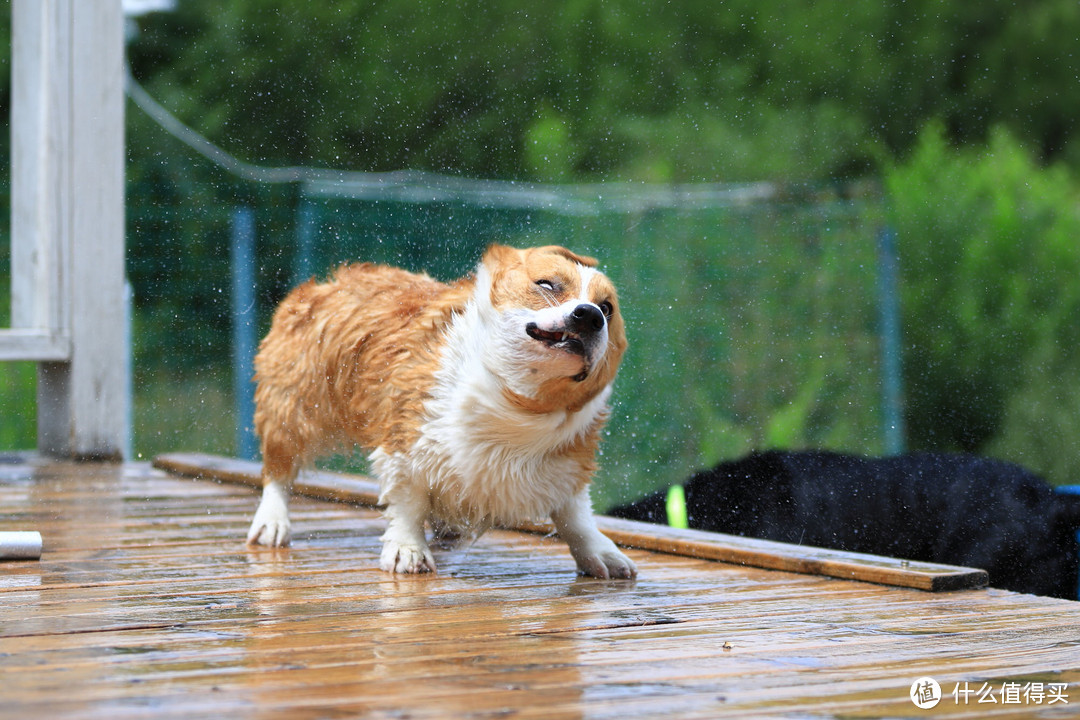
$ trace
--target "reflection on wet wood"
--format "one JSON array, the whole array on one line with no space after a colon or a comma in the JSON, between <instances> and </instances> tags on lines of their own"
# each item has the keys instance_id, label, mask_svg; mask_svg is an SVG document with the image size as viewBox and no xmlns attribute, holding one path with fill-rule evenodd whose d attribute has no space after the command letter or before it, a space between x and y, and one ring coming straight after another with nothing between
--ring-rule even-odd
<instances>
[{"instance_id":1,"label":"reflection on wet wood","mask_svg":"<svg viewBox=\"0 0 1080 720\"><path fill-rule=\"evenodd\" d=\"M296 538L288 550L249 550L242 541L258 495L247 487L177 478L144 465L81 465L28 462L0 465L0 531L31 528L43 533L41 560L0 563L0 718L315 718L349 716L436 718L887 716L919 714L907 695L915 678L934 676L947 693L940 710L971 717L1030 716L1062 709L1062 705L1035 704L957 704L950 694L956 683L1069 683L1070 710L1080 699L1080 603L987 590L932 593L630 550L642 573L636 582L580 579L562 543L543 536L494 531L469 548L437 553L441 572L437 576L393 577L376 569L382 521L374 510L298 497L294 503Z\"/></svg>"},{"instance_id":2,"label":"reflection on wet wood","mask_svg":"<svg viewBox=\"0 0 1080 720\"><path fill-rule=\"evenodd\" d=\"M983 570L905 560L691 530L683 530L620 519L603 517L598 523L602 531L622 546L769 569L811 574L933 591L946 591L984 587L989 579ZM259 463L209 455L180 453L158 456L154 461L155 467L184 475L261 487ZM374 507L378 501L378 485L373 480L359 476L319 471L304 473L295 485L296 492L307 496ZM530 525L516 529L546 534L554 530L548 525Z\"/></svg>"}]
</instances>

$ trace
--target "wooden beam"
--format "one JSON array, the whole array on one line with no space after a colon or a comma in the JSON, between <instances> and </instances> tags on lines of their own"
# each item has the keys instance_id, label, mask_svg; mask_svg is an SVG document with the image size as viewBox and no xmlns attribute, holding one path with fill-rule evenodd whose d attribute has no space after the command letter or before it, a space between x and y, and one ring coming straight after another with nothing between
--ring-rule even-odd
<instances>
[{"instance_id":1,"label":"wooden beam","mask_svg":"<svg viewBox=\"0 0 1080 720\"><path fill-rule=\"evenodd\" d=\"M71 349L70 338L63 334L42 329L13 328L0 330L0 361L36 360L64 361L70 357Z\"/></svg>"},{"instance_id":2,"label":"wooden beam","mask_svg":"<svg viewBox=\"0 0 1080 720\"><path fill-rule=\"evenodd\" d=\"M64 160L71 152L69 85L71 41L69 24L62 19L71 9L53 0L15 0L12 4L11 208L12 322L15 329L65 331L70 324L67 276L70 269L70 217L64 208L70 201L71 184Z\"/></svg>"},{"instance_id":3,"label":"wooden beam","mask_svg":"<svg viewBox=\"0 0 1080 720\"><path fill-rule=\"evenodd\" d=\"M684 530L629 520L597 516L599 529L617 543L629 547L759 568L853 580L934 592L979 588L988 585L988 575L984 570L912 561L693 530ZM261 487L261 467L260 463L204 454L177 453L157 456L153 462L154 467L186 476ZM294 486L294 493L323 499L377 507L379 492L378 482L362 476L320 471L301 473ZM551 533L554 529L548 524L529 524L514 529L528 532Z\"/></svg>"}]
</instances>

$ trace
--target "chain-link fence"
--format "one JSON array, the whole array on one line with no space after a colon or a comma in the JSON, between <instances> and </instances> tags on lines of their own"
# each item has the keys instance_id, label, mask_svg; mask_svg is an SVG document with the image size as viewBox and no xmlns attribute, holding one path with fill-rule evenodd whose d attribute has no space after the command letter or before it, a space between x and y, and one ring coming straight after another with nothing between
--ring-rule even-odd
<instances>
[{"instance_id":1,"label":"chain-link fence","mask_svg":"<svg viewBox=\"0 0 1080 720\"><path fill-rule=\"evenodd\" d=\"M487 243L498 242L521 246L557 243L597 257L618 287L631 345L619 375L597 484L598 504L667 484L700 466L756 448L818 446L873 453L891 449L898 415L883 404L881 312L891 301L880 282L880 207L873 197L854 200L827 193L782 194L770 186L655 188L636 186L523 186L507 183L473 183L429 176L405 176L364 187L304 185L249 195L233 207L165 203L136 189L129 196L129 267L136 294L136 450L147 454L167 449L208 449L243 453L244 433L234 434L222 415L249 426L249 406L234 404L251 386L243 376L235 389L229 376L248 373L242 364L233 369L234 325L251 325L253 337L262 334L275 304L299 278L324 275L342 262L361 260L392 263L448 280L471 271ZM234 267L228 248L238 239L235 224L242 217L251 218L252 267ZM231 274L246 273L258 293L233 315ZM183 397L170 397L172 383Z\"/></svg>"}]
</instances>

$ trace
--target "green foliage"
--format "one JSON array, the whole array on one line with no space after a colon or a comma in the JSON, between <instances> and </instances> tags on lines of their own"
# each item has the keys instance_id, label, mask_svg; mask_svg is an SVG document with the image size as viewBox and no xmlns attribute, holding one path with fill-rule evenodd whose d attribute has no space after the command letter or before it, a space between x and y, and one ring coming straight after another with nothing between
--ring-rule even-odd
<instances>
[{"instance_id":1,"label":"green foliage","mask_svg":"<svg viewBox=\"0 0 1080 720\"><path fill-rule=\"evenodd\" d=\"M231 455L235 453L236 422L227 364L205 367L200 371L181 372L167 366L148 367L144 364L136 373L135 382L133 444L136 459L147 459L164 452L191 451Z\"/></svg>"},{"instance_id":2,"label":"green foliage","mask_svg":"<svg viewBox=\"0 0 1080 720\"><path fill-rule=\"evenodd\" d=\"M631 343L616 388L613 414L597 486L598 506L668 484L703 466L764 447L827 447L865 453L881 452L876 324L875 255L876 204L827 201L813 204L766 204L692 211L658 211L607 220L584 228L586 249L600 257L619 287Z\"/></svg>"},{"instance_id":3,"label":"green foliage","mask_svg":"<svg viewBox=\"0 0 1080 720\"><path fill-rule=\"evenodd\" d=\"M1080 453L1077 449L1077 439L1080 435L1080 404L1077 400L1076 378L1080 377L1080 362L1075 345L1055 352L1058 358L1051 362L1034 362L1020 373L1017 385L1006 399L1001 427L984 449L987 454L1019 462L1042 473L1055 484L1077 484L1080 477Z\"/></svg>"},{"instance_id":4,"label":"green foliage","mask_svg":"<svg viewBox=\"0 0 1080 720\"><path fill-rule=\"evenodd\" d=\"M34 447L36 443L36 364L25 362L6 362L0 364L0 442L0 450L21 450Z\"/></svg>"},{"instance_id":5,"label":"green foliage","mask_svg":"<svg viewBox=\"0 0 1080 720\"><path fill-rule=\"evenodd\" d=\"M891 167L886 177L891 220L898 232L902 268L908 429L914 446L973 450L991 448L1046 471L1055 465L1080 470L1080 452L1073 442L1063 442L1053 457L1044 451L1046 433L1063 440L1080 435L1076 397L1080 358L1076 349L1080 334L1080 214L1075 181L1062 166L1042 168L1012 135L1001 127L992 131L986 150L950 148L941 125L932 123L922 135L909 161ZM1064 424L1049 431L1050 420Z\"/></svg>"},{"instance_id":6,"label":"green foliage","mask_svg":"<svg viewBox=\"0 0 1080 720\"><path fill-rule=\"evenodd\" d=\"M928 118L943 117L952 139L980 142L994 124L1004 124L1048 156L1060 155L1080 162L1074 108L1080 105L1080 55L1073 51L1080 28L1080 11L1074 0L1039 0L1021 5L1003 2L793 3L774 0L639 2L632 0L562 0L524 5L513 0L467 0L446 4L406 0L298 2L291 0L184 0L175 12L145 16L129 52L136 76L181 118L236 154L254 163L315 165L362 170L423 169L521 180L620 178L651 181L821 179L862 175L884 157L905 152ZM135 149L137 162L153 162L153 147Z\"/></svg>"},{"instance_id":7,"label":"green foliage","mask_svg":"<svg viewBox=\"0 0 1080 720\"><path fill-rule=\"evenodd\" d=\"M33 447L36 443L36 367L33 363L21 362L0 362L0 450L25 449ZM0 327L10 327L10 283L9 232L4 227L0 232Z\"/></svg>"},{"instance_id":8,"label":"green foliage","mask_svg":"<svg viewBox=\"0 0 1080 720\"><path fill-rule=\"evenodd\" d=\"M580 152L571 138L570 128L567 119L550 108L545 108L540 115L526 130L523 153L525 161L531 175L540 181L547 182L567 181L573 177L575 161Z\"/></svg>"}]
</instances>

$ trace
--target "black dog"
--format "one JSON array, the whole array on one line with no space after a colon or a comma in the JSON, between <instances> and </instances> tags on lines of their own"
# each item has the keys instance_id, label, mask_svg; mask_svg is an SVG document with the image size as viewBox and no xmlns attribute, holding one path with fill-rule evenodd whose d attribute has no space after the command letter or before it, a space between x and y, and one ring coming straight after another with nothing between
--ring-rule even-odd
<instances>
[{"instance_id":1,"label":"black dog","mask_svg":"<svg viewBox=\"0 0 1080 720\"><path fill-rule=\"evenodd\" d=\"M731 534L901 558L986 569L993 587L1077 600L1078 579L1077 530L1080 525L1080 496L1057 493L1040 478L1016 464L964 455L914 454L876 459L824 452L759 452L696 474L684 485L689 527ZM608 511L613 516L666 524L665 492Z\"/></svg>"}]
</instances>

